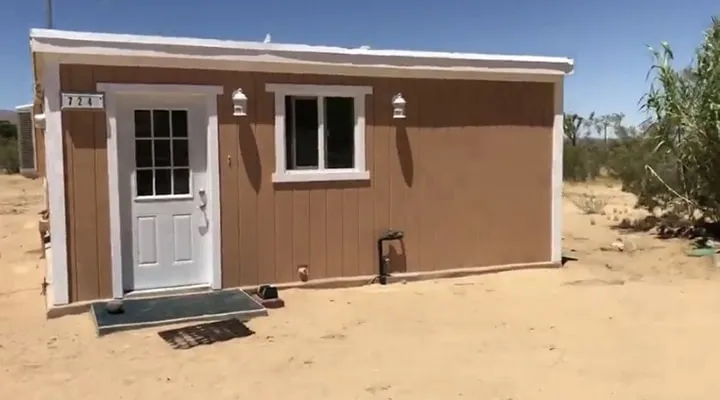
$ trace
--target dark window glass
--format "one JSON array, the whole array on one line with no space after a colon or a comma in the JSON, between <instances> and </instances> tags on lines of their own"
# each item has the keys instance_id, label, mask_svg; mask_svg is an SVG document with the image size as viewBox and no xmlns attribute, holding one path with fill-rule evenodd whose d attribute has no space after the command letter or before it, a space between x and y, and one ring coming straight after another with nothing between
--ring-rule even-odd
<instances>
[{"instance_id":1,"label":"dark window glass","mask_svg":"<svg viewBox=\"0 0 720 400\"><path fill-rule=\"evenodd\" d=\"M154 167L166 167L171 165L171 159L170 140L162 139L154 139Z\"/></svg>"},{"instance_id":2,"label":"dark window glass","mask_svg":"<svg viewBox=\"0 0 720 400\"><path fill-rule=\"evenodd\" d=\"M290 165L298 169L306 169L317 168L319 164L318 145L318 104L316 98L294 98L292 110L293 118L293 139L290 144L293 149L293 155L294 163Z\"/></svg>"},{"instance_id":3,"label":"dark window glass","mask_svg":"<svg viewBox=\"0 0 720 400\"><path fill-rule=\"evenodd\" d=\"M184 110L135 110L135 116L136 136L141 137L135 141L136 177L137 196L158 196L176 194L190 194L190 178L188 126L188 112Z\"/></svg>"},{"instance_id":4,"label":"dark window glass","mask_svg":"<svg viewBox=\"0 0 720 400\"><path fill-rule=\"evenodd\" d=\"M150 137L152 131L150 110L135 110L134 113L135 137Z\"/></svg>"},{"instance_id":5,"label":"dark window glass","mask_svg":"<svg viewBox=\"0 0 720 400\"><path fill-rule=\"evenodd\" d=\"M326 138L325 146L326 152L326 168L352 168L354 165L354 131L355 127L354 98L334 97L327 97L325 100L325 122Z\"/></svg>"},{"instance_id":6,"label":"dark window glass","mask_svg":"<svg viewBox=\"0 0 720 400\"><path fill-rule=\"evenodd\" d=\"M152 150L152 140L148 139L144 139L140 140L135 140L135 153L136 167L141 168L148 167L152 167L152 161L153 157Z\"/></svg>"},{"instance_id":7,"label":"dark window glass","mask_svg":"<svg viewBox=\"0 0 720 400\"><path fill-rule=\"evenodd\" d=\"M172 124L172 137L188 137L188 118L186 110L174 110L171 112Z\"/></svg>"},{"instance_id":8,"label":"dark window glass","mask_svg":"<svg viewBox=\"0 0 720 400\"><path fill-rule=\"evenodd\" d=\"M155 169L155 195L168 195L172 193L171 188L172 184L171 171L170 169Z\"/></svg>"},{"instance_id":9,"label":"dark window glass","mask_svg":"<svg viewBox=\"0 0 720 400\"><path fill-rule=\"evenodd\" d=\"M173 167L189 167L188 144L189 144L187 139L174 139L172 145Z\"/></svg>"},{"instance_id":10,"label":"dark window glass","mask_svg":"<svg viewBox=\"0 0 720 400\"><path fill-rule=\"evenodd\" d=\"M167 110L153 110L153 137L170 137L170 112Z\"/></svg>"},{"instance_id":11,"label":"dark window glass","mask_svg":"<svg viewBox=\"0 0 720 400\"><path fill-rule=\"evenodd\" d=\"M181 169L173 169L173 194L179 195L182 194L190 194L189 175L190 177L189 169L183 168Z\"/></svg>"},{"instance_id":12,"label":"dark window glass","mask_svg":"<svg viewBox=\"0 0 720 400\"><path fill-rule=\"evenodd\" d=\"M138 196L153 196L153 170L136 170L136 187Z\"/></svg>"}]
</instances>

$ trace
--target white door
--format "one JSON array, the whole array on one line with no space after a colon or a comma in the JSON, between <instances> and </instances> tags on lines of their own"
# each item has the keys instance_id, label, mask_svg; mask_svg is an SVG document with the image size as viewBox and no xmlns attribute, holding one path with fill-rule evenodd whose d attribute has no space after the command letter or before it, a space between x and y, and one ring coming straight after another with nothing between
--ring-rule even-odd
<instances>
[{"instance_id":1,"label":"white door","mask_svg":"<svg viewBox=\"0 0 720 400\"><path fill-rule=\"evenodd\" d=\"M207 213L207 137L208 115L203 101L196 101L193 97L170 99L159 97L119 96L117 105L118 157L121 190L128 192L120 197L125 199L124 221L124 235L127 256L132 250L132 257L125 257L133 264L124 266L123 281L125 291L209 284L211 276L211 267L205 259L210 249L209 219Z\"/></svg>"}]
</instances>

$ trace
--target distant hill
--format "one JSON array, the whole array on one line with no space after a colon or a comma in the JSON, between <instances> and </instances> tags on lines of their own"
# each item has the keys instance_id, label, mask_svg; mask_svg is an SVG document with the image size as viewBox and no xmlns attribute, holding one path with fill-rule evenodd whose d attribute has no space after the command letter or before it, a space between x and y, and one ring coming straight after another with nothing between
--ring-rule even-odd
<instances>
[{"instance_id":1,"label":"distant hill","mask_svg":"<svg viewBox=\"0 0 720 400\"><path fill-rule=\"evenodd\" d=\"M0 121L5 120L17 125L18 121L17 120L17 114L15 111L11 110L0 110Z\"/></svg>"}]
</instances>

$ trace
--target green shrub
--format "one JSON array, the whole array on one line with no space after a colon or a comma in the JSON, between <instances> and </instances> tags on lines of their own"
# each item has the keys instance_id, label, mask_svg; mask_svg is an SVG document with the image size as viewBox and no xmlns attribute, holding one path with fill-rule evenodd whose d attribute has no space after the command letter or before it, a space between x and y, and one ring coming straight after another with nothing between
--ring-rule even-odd
<instances>
[{"instance_id":1,"label":"green shrub","mask_svg":"<svg viewBox=\"0 0 720 400\"><path fill-rule=\"evenodd\" d=\"M19 164L17 140L14 138L0 138L0 172L5 173L19 173Z\"/></svg>"},{"instance_id":2,"label":"green shrub","mask_svg":"<svg viewBox=\"0 0 720 400\"><path fill-rule=\"evenodd\" d=\"M601 176L603 167L605 163L604 159L606 156L604 151L593 142L584 140L576 146L572 146L566 141L563 153L563 174L564 180L574 182L581 182L594 179Z\"/></svg>"}]
</instances>

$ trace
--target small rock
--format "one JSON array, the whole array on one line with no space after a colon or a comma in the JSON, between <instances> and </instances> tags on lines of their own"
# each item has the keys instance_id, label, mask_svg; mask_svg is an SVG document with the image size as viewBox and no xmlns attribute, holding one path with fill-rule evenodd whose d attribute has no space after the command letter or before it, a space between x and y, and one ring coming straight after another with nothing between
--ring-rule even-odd
<instances>
[{"instance_id":1,"label":"small rock","mask_svg":"<svg viewBox=\"0 0 720 400\"><path fill-rule=\"evenodd\" d=\"M609 264L605 264L605 268L611 271L620 271L623 269L622 267Z\"/></svg>"},{"instance_id":2,"label":"small rock","mask_svg":"<svg viewBox=\"0 0 720 400\"><path fill-rule=\"evenodd\" d=\"M304 266L300 267L299 267L297 271L299 278L302 282L307 282L309 279L309 272L308 267Z\"/></svg>"},{"instance_id":3,"label":"small rock","mask_svg":"<svg viewBox=\"0 0 720 400\"><path fill-rule=\"evenodd\" d=\"M624 242L623 244L622 240L618 239L611 244L612 248L613 248L621 252L624 251L625 247Z\"/></svg>"},{"instance_id":4,"label":"small rock","mask_svg":"<svg viewBox=\"0 0 720 400\"><path fill-rule=\"evenodd\" d=\"M625 250L629 252L632 252L637 250L638 248L637 244L632 240L626 238L626 239L622 240L625 245Z\"/></svg>"}]
</instances>

